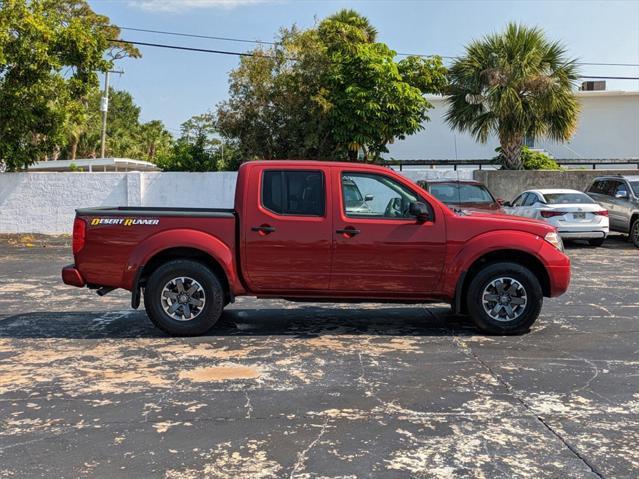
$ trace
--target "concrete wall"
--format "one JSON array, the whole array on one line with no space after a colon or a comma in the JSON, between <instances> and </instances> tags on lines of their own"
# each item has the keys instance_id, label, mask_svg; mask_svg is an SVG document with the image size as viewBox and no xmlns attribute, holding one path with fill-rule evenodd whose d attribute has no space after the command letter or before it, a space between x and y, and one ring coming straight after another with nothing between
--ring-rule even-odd
<instances>
[{"instance_id":1,"label":"concrete wall","mask_svg":"<svg viewBox=\"0 0 639 479\"><path fill-rule=\"evenodd\" d=\"M639 157L639 91L626 92L614 91L583 91L577 93L581 108L577 129L570 142L560 143L540 139L536 140L535 147L542 148L556 158L610 158ZM499 144L498 139L491 135L486 144L477 143L470 134L455 132L446 124L444 116L447 110L447 106L443 97L429 96L428 99L435 107L428 112L431 121L424 124L424 130L388 146L390 152L387 156L403 160L416 159L489 159L496 155L494 150Z\"/></svg>"},{"instance_id":2,"label":"concrete wall","mask_svg":"<svg viewBox=\"0 0 639 479\"><path fill-rule=\"evenodd\" d=\"M118 206L144 206L233 208L236 176L235 172L189 173L145 173L137 172L107 173L91 173L10 173L0 174L0 233L34 233L53 234L70 233L76 208L83 207ZM404 172L410 179L457 177L457 173L450 170L428 170ZM460 178L472 179L472 170L460 171Z\"/></svg>"},{"instance_id":3,"label":"concrete wall","mask_svg":"<svg viewBox=\"0 0 639 479\"><path fill-rule=\"evenodd\" d=\"M639 175L639 170L581 170L559 171L536 171L474 170L474 178L486 185L495 197L511 201L523 191L531 189L546 188L564 188L584 191L595 177L611 174L620 174Z\"/></svg>"}]
</instances>

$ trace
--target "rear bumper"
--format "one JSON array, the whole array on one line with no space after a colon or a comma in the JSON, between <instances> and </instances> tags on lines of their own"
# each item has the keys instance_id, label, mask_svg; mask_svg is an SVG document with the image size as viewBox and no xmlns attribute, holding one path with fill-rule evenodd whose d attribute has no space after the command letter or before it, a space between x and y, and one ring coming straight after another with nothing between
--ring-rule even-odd
<instances>
[{"instance_id":1,"label":"rear bumper","mask_svg":"<svg viewBox=\"0 0 639 479\"><path fill-rule=\"evenodd\" d=\"M62 279L65 284L74 286L79 287L84 287L86 284L86 282L79 271L75 267L75 265L68 265L62 269L61 273Z\"/></svg>"},{"instance_id":2,"label":"rear bumper","mask_svg":"<svg viewBox=\"0 0 639 479\"><path fill-rule=\"evenodd\" d=\"M608 228L604 229L606 230L601 229L597 230L584 231L580 231L568 230L570 231L562 230L558 231L559 235L564 239L595 239L606 238L608 233Z\"/></svg>"}]
</instances>

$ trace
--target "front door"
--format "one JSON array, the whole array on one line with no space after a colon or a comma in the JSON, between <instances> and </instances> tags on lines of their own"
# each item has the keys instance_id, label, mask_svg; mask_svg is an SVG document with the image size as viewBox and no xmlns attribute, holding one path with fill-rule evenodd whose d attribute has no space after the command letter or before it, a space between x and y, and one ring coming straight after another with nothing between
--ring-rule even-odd
<instances>
[{"instance_id":1,"label":"front door","mask_svg":"<svg viewBox=\"0 0 639 479\"><path fill-rule=\"evenodd\" d=\"M439 290L438 282L443 269L446 246L444 220L440 215L431 215L433 220L420 223L408 211L411 201L421 201L427 203L417 192L419 188L410 186L382 173L349 172L336 167L333 172L333 183L339 185L334 212L334 255L330 289L355 295L361 294L366 296L395 297L417 295L428 297L431 292Z\"/></svg>"},{"instance_id":2,"label":"front door","mask_svg":"<svg viewBox=\"0 0 639 479\"><path fill-rule=\"evenodd\" d=\"M251 172L260 178L251 178L248 184L259 184L259 191L250 192L248 196L249 205L245 210L248 216L241 219L244 238L243 258L245 275L251 290L256 292L285 291L289 292L327 290L329 286L331 263L332 224L330 196L326 194L330 180L322 169L256 169Z\"/></svg>"}]
</instances>

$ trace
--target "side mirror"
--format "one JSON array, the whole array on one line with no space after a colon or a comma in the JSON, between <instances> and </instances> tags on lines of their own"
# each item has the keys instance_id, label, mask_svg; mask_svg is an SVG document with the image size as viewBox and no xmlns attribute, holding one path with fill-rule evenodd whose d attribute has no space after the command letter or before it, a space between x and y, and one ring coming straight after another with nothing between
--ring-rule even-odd
<instances>
[{"instance_id":1,"label":"side mirror","mask_svg":"<svg viewBox=\"0 0 639 479\"><path fill-rule=\"evenodd\" d=\"M512 205L510 201L503 201L501 204L501 206L507 207L511 207ZM499 203L499 200L498 201Z\"/></svg>"},{"instance_id":2,"label":"side mirror","mask_svg":"<svg viewBox=\"0 0 639 479\"><path fill-rule=\"evenodd\" d=\"M367 202L372 201L374 200L374 196L369 194L367 194L366 196L365 194L364 201Z\"/></svg>"},{"instance_id":3,"label":"side mirror","mask_svg":"<svg viewBox=\"0 0 639 479\"><path fill-rule=\"evenodd\" d=\"M498 198L497 197L496 202L499 206L504 206L505 204L505 202L503 198Z\"/></svg>"},{"instance_id":4,"label":"side mirror","mask_svg":"<svg viewBox=\"0 0 639 479\"><path fill-rule=\"evenodd\" d=\"M615 196L616 199L624 199L628 198L628 192L624 190L623 190L616 193Z\"/></svg>"},{"instance_id":5,"label":"side mirror","mask_svg":"<svg viewBox=\"0 0 639 479\"><path fill-rule=\"evenodd\" d=\"M409 208L409 212L411 215L416 217L418 222L425 222L430 220L431 216L430 211L427 205L418 201L414 201L416 202L411 202Z\"/></svg>"}]
</instances>

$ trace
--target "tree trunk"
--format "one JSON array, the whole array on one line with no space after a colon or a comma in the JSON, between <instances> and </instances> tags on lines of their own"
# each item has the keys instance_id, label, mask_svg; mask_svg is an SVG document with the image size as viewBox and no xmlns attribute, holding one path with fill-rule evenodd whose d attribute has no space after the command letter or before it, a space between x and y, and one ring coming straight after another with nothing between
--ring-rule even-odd
<instances>
[{"instance_id":1,"label":"tree trunk","mask_svg":"<svg viewBox=\"0 0 639 479\"><path fill-rule=\"evenodd\" d=\"M357 162L358 158L359 149L350 149L349 147L348 154L348 160L352 162Z\"/></svg>"},{"instance_id":2,"label":"tree trunk","mask_svg":"<svg viewBox=\"0 0 639 479\"><path fill-rule=\"evenodd\" d=\"M523 170L523 164L521 158L521 154L523 143L523 135L517 135L501 136L500 134L501 154L501 159L503 167L510 170Z\"/></svg>"},{"instance_id":3,"label":"tree trunk","mask_svg":"<svg viewBox=\"0 0 639 479\"><path fill-rule=\"evenodd\" d=\"M78 147L79 140L75 139L74 140L71 146L70 156L70 160L76 160L77 151Z\"/></svg>"}]
</instances>

